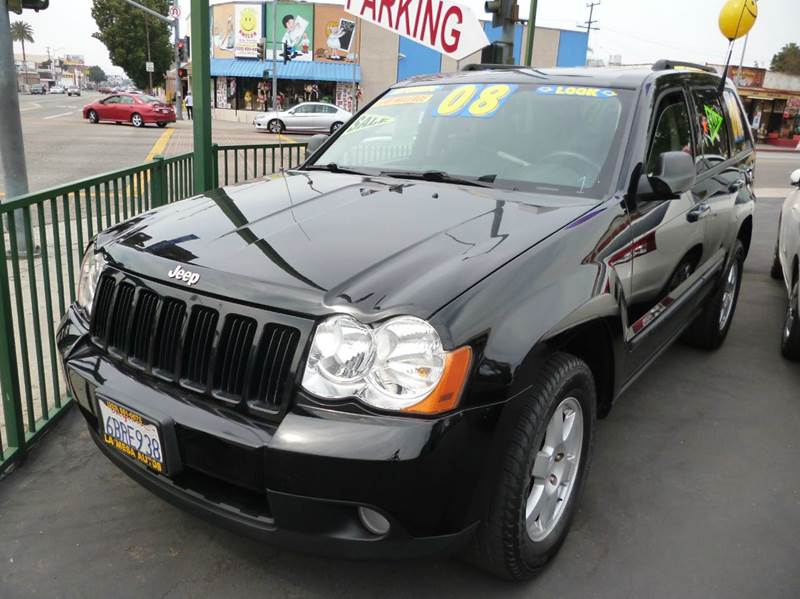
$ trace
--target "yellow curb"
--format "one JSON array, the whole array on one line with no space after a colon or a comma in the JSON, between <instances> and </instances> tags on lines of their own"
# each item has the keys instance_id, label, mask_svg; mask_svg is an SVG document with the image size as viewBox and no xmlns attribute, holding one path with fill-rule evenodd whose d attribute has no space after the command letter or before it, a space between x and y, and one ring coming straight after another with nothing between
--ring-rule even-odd
<instances>
[{"instance_id":1,"label":"yellow curb","mask_svg":"<svg viewBox=\"0 0 800 599\"><path fill-rule=\"evenodd\" d=\"M165 151L168 142L175 131L174 127L165 130L156 141L144 161L148 162L152 161L155 156L161 154Z\"/></svg>"}]
</instances>

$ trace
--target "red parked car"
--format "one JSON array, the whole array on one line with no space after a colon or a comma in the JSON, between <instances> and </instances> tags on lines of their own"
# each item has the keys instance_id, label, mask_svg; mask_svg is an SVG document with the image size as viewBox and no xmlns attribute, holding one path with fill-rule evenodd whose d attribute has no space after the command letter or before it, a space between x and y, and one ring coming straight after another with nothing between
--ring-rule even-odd
<instances>
[{"instance_id":1,"label":"red parked car","mask_svg":"<svg viewBox=\"0 0 800 599\"><path fill-rule=\"evenodd\" d=\"M176 116L173 108L156 97L142 94L118 93L83 107L83 117L93 124L102 121L111 121L119 123L130 123L136 127L142 127L146 124L153 123L160 127L165 127L168 122L175 122Z\"/></svg>"}]
</instances>

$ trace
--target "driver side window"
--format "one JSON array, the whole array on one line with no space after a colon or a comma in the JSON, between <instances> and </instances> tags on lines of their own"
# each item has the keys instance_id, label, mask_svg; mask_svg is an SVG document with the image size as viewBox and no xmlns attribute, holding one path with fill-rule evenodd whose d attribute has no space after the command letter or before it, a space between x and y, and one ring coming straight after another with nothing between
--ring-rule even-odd
<instances>
[{"instance_id":1,"label":"driver side window","mask_svg":"<svg viewBox=\"0 0 800 599\"><path fill-rule=\"evenodd\" d=\"M674 151L682 151L694 156L692 144L691 123L688 109L684 95L680 90L668 94L661 99L654 122L652 137L649 146L646 164L646 173L651 174L655 169L659 155L665 152Z\"/></svg>"}]
</instances>

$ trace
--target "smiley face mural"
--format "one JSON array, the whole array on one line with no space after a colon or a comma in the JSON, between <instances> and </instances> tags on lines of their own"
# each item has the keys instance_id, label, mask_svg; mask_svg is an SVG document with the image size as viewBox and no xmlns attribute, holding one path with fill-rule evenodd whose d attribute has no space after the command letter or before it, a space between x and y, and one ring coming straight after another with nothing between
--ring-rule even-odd
<instances>
[{"instance_id":1,"label":"smiley face mural","mask_svg":"<svg viewBox=\"0 0 800 599\"><path fill-rule=\"evenodd\" d=\"M257 50L258 42L262 35L262 9L260 5L244 4L237 4L235 10L235 40L234 55L238 57L253 58L257 57Z\"/></svg>"}]
</instances>

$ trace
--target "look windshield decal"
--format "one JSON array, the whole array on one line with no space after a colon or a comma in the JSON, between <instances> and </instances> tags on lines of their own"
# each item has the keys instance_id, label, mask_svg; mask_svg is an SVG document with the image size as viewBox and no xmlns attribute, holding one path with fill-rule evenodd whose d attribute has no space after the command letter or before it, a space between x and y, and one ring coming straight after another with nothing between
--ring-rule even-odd
<instances>
[{"instance_id":1,"label":"look windshield decal","mask_svg":"<svg viewBox=\"0 0 800 599\"><path fill-rule=\"evenodd\" d=\"M571 96L575 96L591 98L606 99L616 97L617 93L610 89L574 86L564 86L559 85L555 86L541 86L537 88L536 93L540 95Z\"/></svg>"},{"instance_id":2,"label":"look windshield decal","mask_svg":"<svg viewBox=\"0 0 800 599\"><path fill-rule=\"evenodd\" d=\"M466 84L456 88L447 95L433 111L433 116L452 117L487 118L494 116L513 93L517 90L518 86L511 84L494 84L490 85L480 84Z\"/></svg>"}]
</instances>

